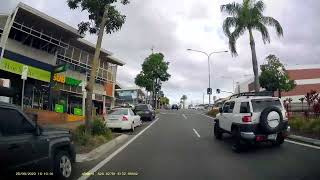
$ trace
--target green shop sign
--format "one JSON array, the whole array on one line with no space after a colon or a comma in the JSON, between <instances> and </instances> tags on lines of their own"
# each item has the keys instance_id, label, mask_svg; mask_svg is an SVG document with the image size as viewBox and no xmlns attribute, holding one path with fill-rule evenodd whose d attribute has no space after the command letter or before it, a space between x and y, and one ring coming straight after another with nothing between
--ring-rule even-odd
<instances>
[{"instance_id":1,"label":"green shop sign","mask_svg":"<svg viewBox=\"0 0 320 180\"><path fill-rule=\"evenodd\" d=\"M53 80L57 82L58 82L72 86L79 86L82 81L80 80L74 79L70 77L62 76L64 75L54 74Z\"/></svg>"},{"instance_id":2,"label":"green shop sign","mask_svg":"<svg viewBox=\"0 0 320 180\"><path fill-rule=\"evenodd\" d=\"M83 115L82 110L83 109L78 108L74 108L74 115L82 116Z\"/></svg>"},{"instance_id":3,"label":"green shop sign","mask_svg":"<svg viewBox=\"0 0 320 180\"><path fill-rule=\"evenodd\" d=\"M0 69L5 71L20 75L22 74L23 66L25 66L24 64L5 58L3 58L0 62ZM37 68L30 66L28 66L28 77L39 80L47 82L50 82L51 73L48 71L47 71Z\"/></svg>"},{"instance_id":4,"label":"green shop sign","mask_svg":"<svg viewBox=\"0 0 320 180\"><path fill-rule=\"evenodd\" d=\"M64 112L64 106L59 104L55 104L55 112L62 113Z\"/></svg>"}]
</instances>

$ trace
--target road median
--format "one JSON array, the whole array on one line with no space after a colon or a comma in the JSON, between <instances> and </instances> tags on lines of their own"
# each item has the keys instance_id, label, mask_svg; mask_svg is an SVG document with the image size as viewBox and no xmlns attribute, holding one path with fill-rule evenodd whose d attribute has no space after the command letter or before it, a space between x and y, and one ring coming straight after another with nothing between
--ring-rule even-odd
<instances>
[{"instance_id":1,"label":"road median","mask_svg":"<svg viewBox=\"0 0 320 180\"><path fill-rule=\"evenodd\" d=\"M76 162L82 162L91 161L97 159L103 155L104 154L111 150L111 149L124 142L128 139L129 136L124 134L122 134L114 139L104 144L103 144L89 152L90 153L77 154L76 157Z\"/></svg>"},{"instance_id":2,"label":"road median","mask_svg":"<svg viewBox=\"0 0 320 180\"><path fill-rule=\"evenodd\" d=\"M295 141L304 143L312 145L319 146L320 148L320 140L306 137L295 135L290 135L289 134L288 139Z\"/></svg>"}]
</instances>

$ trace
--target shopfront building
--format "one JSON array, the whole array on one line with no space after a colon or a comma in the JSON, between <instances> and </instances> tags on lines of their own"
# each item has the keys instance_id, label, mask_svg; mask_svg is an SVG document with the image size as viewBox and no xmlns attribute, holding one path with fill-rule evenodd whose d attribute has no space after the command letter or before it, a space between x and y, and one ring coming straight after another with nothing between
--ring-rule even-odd
<instances>
[{"instance_id":1,"label":"shopfront building","mask_svg":"<svg viewBox=\"0 0 320 180\"><path fill-rule=\"evenodd\" d=\"M0 34L1 38L0 49L0 53L4 49L3 57L0 61L0 78L10 79L10 86L18 91L17 96L11 99L12 103L19 105L22 101L22 81L21 76L23 67L28 65L28 77L25 83L25 89L23 102L25 107L35 108L78 115L83 115L86 95L84 87L88 81L95 49L95 45L83 40L83 36L79 34L76 29L41 12L33 8L22 3L19 4L12 14L4 15L0 15ZM125 64L123 62L113 57L111 57L112 53L102 48L99 60L99 67L94 87L93 98L95 108L94 111L98 114L103 114L105 110L114 104L114 88L116 79L117 67ZM67 66L66 70L56 73L54 70L59 66Z\"/></svg>"}]
</instances>

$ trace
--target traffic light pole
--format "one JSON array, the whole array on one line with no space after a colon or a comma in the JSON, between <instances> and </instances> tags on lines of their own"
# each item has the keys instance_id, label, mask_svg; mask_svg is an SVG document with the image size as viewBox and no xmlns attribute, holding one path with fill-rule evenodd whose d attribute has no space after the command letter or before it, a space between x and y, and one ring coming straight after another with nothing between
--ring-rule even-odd
<instances>
[{"instance_id":1,"label":"traffic light pole","mask_svg":"<svg viewBox=\"0 0 320 180\"><path fill-rule=\"evenodd\" d=\"M211 78L210 75L211 77L210 73L211 75L210 70L210 57L211 53L210 55L206 54L208 58L208 69L209 83L209 89L211 89L211 83L210 82ZM208 93L209 95L209 108L211 104L211 97L212 91Z\"/></svg>"}]
</instances>

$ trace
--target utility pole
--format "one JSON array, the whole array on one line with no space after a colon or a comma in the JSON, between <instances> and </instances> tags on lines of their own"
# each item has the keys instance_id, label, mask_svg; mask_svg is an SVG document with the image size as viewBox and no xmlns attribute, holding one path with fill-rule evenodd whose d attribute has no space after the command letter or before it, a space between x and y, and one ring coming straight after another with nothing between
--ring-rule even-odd
<instances>
[{"instance_id":1,"label":"utility pole","mask_svg":"<svg viewBox=\"0 0 320 180\"><path fill-rule=\"evenodd\" d=\"M204 103L205 93L203 93L203 105Z\"/></svg>"}]
</instances>

